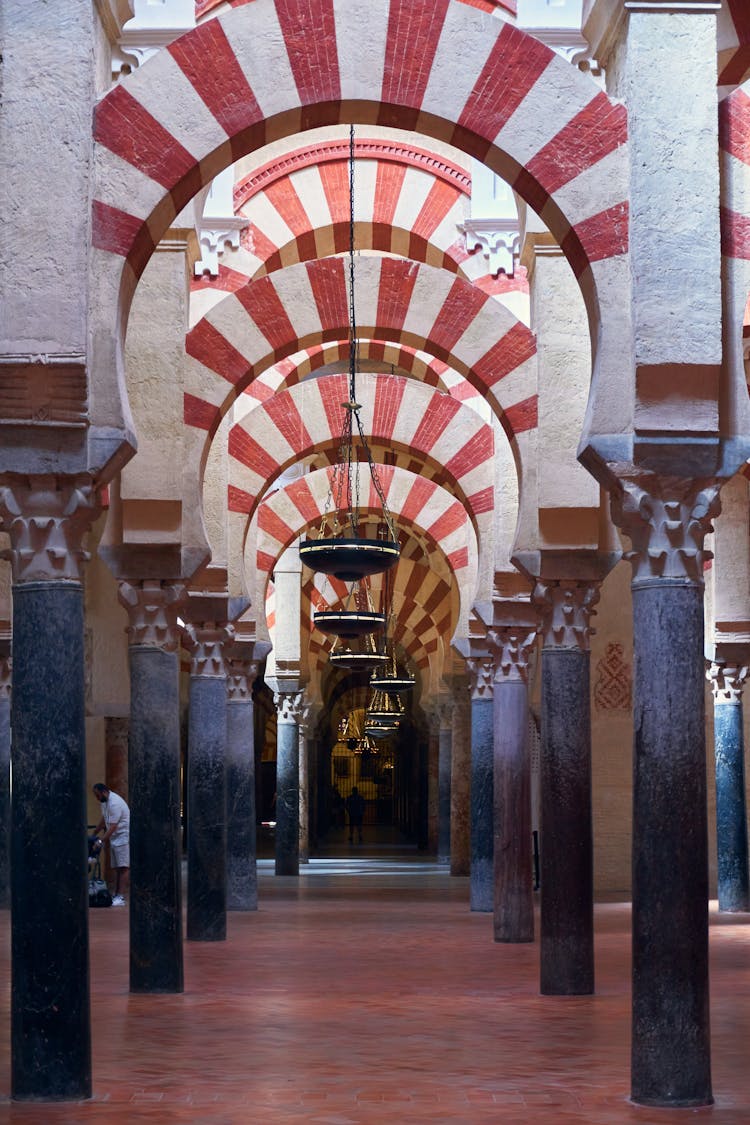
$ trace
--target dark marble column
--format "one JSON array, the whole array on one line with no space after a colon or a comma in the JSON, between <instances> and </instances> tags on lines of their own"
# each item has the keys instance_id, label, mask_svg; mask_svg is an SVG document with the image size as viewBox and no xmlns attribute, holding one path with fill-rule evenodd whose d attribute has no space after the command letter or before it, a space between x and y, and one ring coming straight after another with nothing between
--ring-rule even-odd
<instances>
[{"instance_id":1,"label":"dark marble column","mask_svg":"<svg viewBox=\"0 0 750 1125\"><path fill-rule=\"evenodd\" d=\"M457 677L452 686L453 714L451 748L451 779L450 786L451 800L450 823L450 871L453 876L468 876L470 872L470 829L471 737L471 709L468 681Z\"/></svg>"},{"instance_id":2,"label":"dark marble column","mask_svg":"<svg viewBox=\"0 0 750 1125\"><path fill-rule=\"evenodd\" d=\"M451 700L439 699L436 711L439 725L438 740L438 820L437 863L449 866L451 859L451 772L453 708Z\"/></svg>"},{"instance_id":3,"label":"dark marble column","mask_svg":"<svg viewBox=\"0 0 750 1125\"><path fill-rule=\"evenodd\" d=\"M497 628L491 632L499 652L494 687L494 936L497 942L532 942L534 938L531 807L531 766L528 736L529 711L528 704L528 653L535 640L536 629L515 626Z\"/></svg>"},{"instance_id":4,"label":"dark marble column","mask_svg":"<svg viewBox=\"0 0 750 1125\"><path fill-rule=\"evenodd\" d=\"M277 709L277 769L275 855L275 875L280 876L295 876L299 874L299 724L304 703L304 694L301 690L279 691L274 696Z\"/></svg>"},{"instance_id":5,"label":"dark marble column","mask_svg":"<svg viewBox=\"0 0 750 1125\"><path fill-rule=\"evenodd\" d=\"M309 863L310 853L310 778L308 744L307 732L309 728L312 711L309 702L305 699L300 716L299 729L299 862L303 864Z\"/></svg>"},{"instance_id":6,"label":"dark marble column","mask_svg":"<svg viewBox=\"0 0 750 1125\"><path fill-rule=\"evenodd\" d=\"M221 941L226 939L227 882L226 877L226 758L227 736L227 679L222 650L228 631L223 623L206 623L189 626L192 651L189 706L188 771L188 869L187 938L193 941Z\"/></svg>"},{"instance_id":7,"label":"dark marble column","mask_svg":"<svg viewBox=\"0 0 750 1125\"><path fill-rule=\"evenodd\" d=\"M11 662L8 656L1 656L0 661L0 909L7 909L10 905L10 819L11 813L10 790L11 711L10 691L11 687Z\"/></svg>"},{"instance_id":8,"label":"dark marble column","mask_svg":"<svg viewBox=\"0 0 750 1125\"><path fill-rule=\"evenodd\" d=\"M180 793L179 636L177 616L185 585L173 581L120 582L120 599L130 613L129 646L131 705L129 733L128 786L131 815L130 843L131 857L130 907L130 991L134 993L179 993L183 991Z\"/></svg>"},{"instance_id":9,"label":"dark marble column","mask_svg":"<svg viewBox=\"0 0 750 1125\"><path fill-rule=\"evenodd\" d=\"M718 511L718 487L674 478L650 479L624 483L612 502L614 520L632 540L635 669L634 686L633 953L632 1097L640 1104L672 1106L703 1105L711 1101L708 959L708 875L704 692L703 541L711 517Z\"/></svg>"},{"instance_id":10,"label":"dark marble column","mask_svg":"<svg viewBox=\"0 0 750 1125\"><path fill-rule=\"evenodd\" d=\"M227 908L236 911L255 911L258 906L255 775L254 712L252 684L257 674L257 664L232 660L228 667L227 741Z\"/></svg>"},{"instance_id":11,"label":"dark marble column","mask_svg":"<svg viewBox=\"0 0 750 1125\"><path fill-rule=\"evenodd\" d=\"M493 823L494 795L493 765L494 751L494 711L493 694L495 667L495 654L488 651L485 644L483 653L474 655L467 662L471 685L471 836L470 906L472 911L492 913L494 902L494 827Z\"/></svg>"},{"instance_id":12,"label":"dark marble column","mask_svg":"<svg viewBox=\"0 0 750 1125\"><path fill-rule=\"evenodd\" d=\"M709 678L713 687L718 885L718 903L720 912L745 912L750 910L750 889L748 867L748 836L745 780L742 690L748 671L747 667L715 661L709 667Z\"/></svg>"},{"instance_id":13,"label":"dark marble column","mask_svg":"<svg viewBox=\"0 0 750 1125\"><path fill-rule=\"evenodd\" d=\"M541 848L541 912L540 989L546 995L584 995L594 992L593 896L593 839L591 793L591 738L589 662L590 618L599 596L598 583L572 580L538 582L534 596L542 615L541 799L540 822Z\"/></svg>"},{"instance_id":14,"label":"dark marble column","mask_svg":"<svg viewBox=\"0 0 750 1125\"><path fill-rule=\"evenodd\" d=\"M11 818L11 1096L17 1100L73 1100L91 1097L91 1057L85 780L83 564L82 538L97 511L89 478L38 477L0 489L0 516L10 537L13 580L12 760L13 764L13 796Z\"/></svg>"}]
</instances>

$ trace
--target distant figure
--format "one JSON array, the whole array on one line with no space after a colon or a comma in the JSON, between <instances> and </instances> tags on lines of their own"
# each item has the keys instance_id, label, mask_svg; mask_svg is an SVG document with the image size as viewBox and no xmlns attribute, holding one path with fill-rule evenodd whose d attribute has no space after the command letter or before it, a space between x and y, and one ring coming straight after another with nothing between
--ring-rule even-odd
<instances>
[{"instance_id":1,"label":"distant figure","mask_svg":"<svg viewBox=\"0 0 750 1125\"><path fill-rule=\"evenodd\" d=\"M363 843L363 822L365 807L365 801L359 791L355 785L346 801L346 807L349 818L349 843L353 842L354 833L355 827L357 830L359 843Z\"/></svg>"},{"instance_id":2,"label":"distant figure","mask_svg":"<svg viewBox=\"0 0 750 1125\"><path fill-rule=\"evenodd\" d=\"M118 795L110 790L103 784L99 783L92 786L95 796L102 806L102 817L95 830L96 837L100 831L104 832L101 843L110 842L110 860L115 872L115 885L112 906L125 906L125 897L128 887L130 861L129 838L130 812L127 803Z\"/></svg>"},{"instance_id":3,"label":"distant figure","mask_svg":"<svg viewBox=\"0 0 750 1125\"><path fill-rule=\"evenodd\" d=\"M332 820L334 828L344 828L346 822L345 801L341 795L337 785L333 785L331 793L331 800Z\"/></svg>"}]
</instances>

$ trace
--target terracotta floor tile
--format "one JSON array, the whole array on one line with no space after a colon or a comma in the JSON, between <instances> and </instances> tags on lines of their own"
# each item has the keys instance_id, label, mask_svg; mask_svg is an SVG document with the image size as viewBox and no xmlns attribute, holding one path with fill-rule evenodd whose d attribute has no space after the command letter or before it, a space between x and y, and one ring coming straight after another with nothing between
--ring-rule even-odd
<instances>
[{"instance_id":1,"label":"terracotta floor tile","mask_svg":"<svg viewBox=\"0 0 750 1125\"><path fill-rule=\"evenodd\" d=\"M392 864L374 859L310 864L298 880L275 880L267 862L260 869L261 906L256 914L230 915L226 943L185 943L186 992L181 996L131 997L128 992L127 912L99 911L91 915L92 1020L107 1033L96 1035L93 1101L75 1105L9 1104L9 930L7 913L0 915L0 1098L0 1121L31 1125L333 1125L611 1125L667 1125L688 1120L719 1125L746 1125L750 1119L750 916L711 919L713 1065L716 1106L698 1111L647 1110L629 1104L629 905L605 902L596 908L597 995L584 998L542 998L538 993L538 944L515 947L493 943L491 917L469 912L467 881L411 859Z\"/></svg>"}]
</instances>

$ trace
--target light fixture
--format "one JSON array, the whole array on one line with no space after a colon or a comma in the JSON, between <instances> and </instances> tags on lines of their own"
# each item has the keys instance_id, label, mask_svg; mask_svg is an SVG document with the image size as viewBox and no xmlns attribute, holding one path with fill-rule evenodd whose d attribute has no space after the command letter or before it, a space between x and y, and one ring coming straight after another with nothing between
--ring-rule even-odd
<instances>
[{"instance_id":1,"label":"light fixture","mask_svg":"<svg viewBox=\"0 0 750 1125\"><path fill-rule=\"evenodd\" d=\"M356 378L359 356L355 307L354 126L350 130L349 169L350 220L349 261L349 400L342 404L344 415L338 462L334 468L328 500L319 529L317 538L308 538L300 544L300 558L312 570L333 576L347 583L388 570L398 561L400 550L392 517L387 508L384 491L369 446L360 415L361 406L356 398ZM360 535L361 520L359 458L361 453L367 463L372 484L382 506L383 522L375 538Z\"/></svg>"},{"instance_id":2,"label":"light fixture","mask_svg":"<svg viewBox=\"0 0 750 1125\"><path fill-rule=\"evenodd\" d=\"M365 580L352 585L342 609L332 609L328 608L313 612L314 625L324 633L346 639L352 639L384 630L386 623L386 614L374 610L369 588Z\"/></svg>"}]
</instances>

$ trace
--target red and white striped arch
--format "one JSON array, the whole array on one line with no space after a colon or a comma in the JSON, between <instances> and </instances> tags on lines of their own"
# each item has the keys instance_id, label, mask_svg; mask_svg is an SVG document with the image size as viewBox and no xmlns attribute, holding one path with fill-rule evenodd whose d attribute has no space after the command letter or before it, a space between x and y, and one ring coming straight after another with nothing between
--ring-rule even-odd
<instances>
[{"instance_id":1,"label":"red and white striped arch","mask_svg":"<svg viewBox=\"0 0 750 1125\"><path fill-rule=\"evenodd\" d=\"M719 73L718 84L727 93L745 81L750 74L750 6L746 0L726 0L717 16L718 65Z\"/></svg>"},{"instance_id":2,"label":"red and white striped arch","mask_svg":"<svg viewBox=\"0 0 750 1125\"><path fill-rule=\"evenodd\" d=\"M722 196L721 221L724 310L723 379L730 389L729 401L734 404L735 416L731 424L736 431L746 433L750 430L744 358L748 337L745 325L750 289L750 82L720 102L721 190Z\"/></svg>"},{"instance_id":3,"label":"red and white striped arch","mask_svg":"<svg viewBox=\"0 0 750 1125\"><path fill-rule=\"evenodd\" d=\"M406 372L424 384L446 392L461 401L469 401L481 398L478 391L446 363L417 349L385 341L359 339L359 361L398 369L398 373ZM344 340L311 347L274 365L253 381L246 389L246 395L262 403L279 391L295 385L322 368L340 365L342 370L348 369L349 355L349 341Z\"/></svg>"},{"instance_id":4,"label":"red and white striped arch","mask_svg":"<svg viewBox=\"0 0 750 1125\"><path fill-rule=\"evenodd\" d=\"M303 261L344 253L350 246L348 140L325 141L286 153L259 169L235 190L235 205L250 224L241 234L241 244L215 278L193 279L190 322L194 325L225 293L234 291L250 280ZM461 229L468 213L469 172L423 149L380 139L357 140L358 161L355 170L355 243L358 250L392 254L458 273L499 296L529 292L524 269L498 286L493 284L484 255L468 252Z\"/></svg>"},{"instance_id":5,"label":"red and white striped arch","mask_svg":"<svg viewBox=\"0 0 750 1125\"><path fill-rule=\"evenodd\" d=\"M92 421L95 427L114 426L125 436L127 405L123 400L122 338L134 286L160 237L191 198L221 170L273 138L324 125L354 121L421 131L450 143L481 160L511 183L556 236L576 273L589 308L597 363L615 378L620 368L623 294L627 283L627 114L589 79L537 40L475 5L455 0L255 0L207 21L169 45L105 95L95 109L96 178L92 219L94 273Z\"/></svg>"},{"instance_id":6,"label":"red and white striped arch","mask_svg":"<svg viewBox=\"0 0 750 1125\"><path fill-rule=\"evenodd\" d=\"M533 333L506 309L466 281L429 266L388 258L363 258L357 265L358 331L363 337L389 340L424 351L448 364L484 396L500 419L512 443L520 472L519 436L537 425L536 342ZM196 361L188 377L184 416L186 424L213 436L221 418L239 393L269 367L307 347L348 336L349 316L345 260L333 258L298 265L252 283L226 298L186 335L186 351Z\"/></svg>"}]
</instances>

